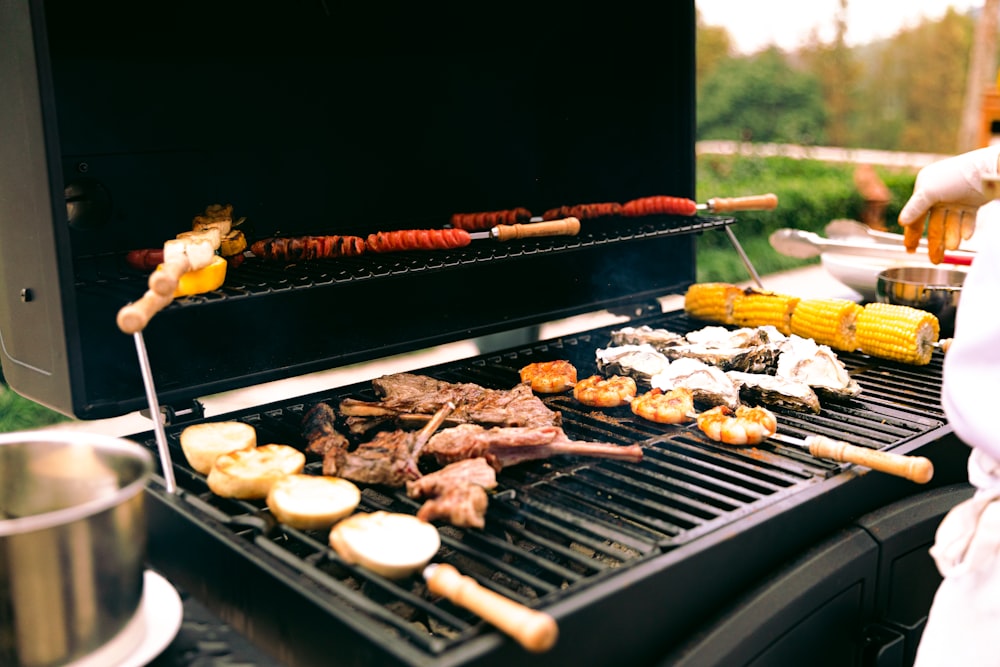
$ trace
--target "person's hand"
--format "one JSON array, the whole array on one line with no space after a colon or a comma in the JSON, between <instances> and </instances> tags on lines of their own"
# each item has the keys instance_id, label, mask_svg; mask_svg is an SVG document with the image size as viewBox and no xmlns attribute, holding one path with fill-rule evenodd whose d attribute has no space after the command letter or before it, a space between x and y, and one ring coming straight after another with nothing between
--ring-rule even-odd
<instances>
[{"instance_id":1,"label":"person's hand","mask_svg":"<svg viewBox=\"0 0 1000 667\"><path fill-rule=\"evenodd\" d=\"M984 178L993 178L997 176L1000 147L992 146L965 153L930 164L921 169L917 176L913 193L899 214L899 223L904 229L904 244L908 251L915 252L927 223L928 252L930 261L936 264L942 261L945 249L956 249L962 240L970 238L975 228L976 210L994 197L984 185Z\"/></svg>"}]
</instances>

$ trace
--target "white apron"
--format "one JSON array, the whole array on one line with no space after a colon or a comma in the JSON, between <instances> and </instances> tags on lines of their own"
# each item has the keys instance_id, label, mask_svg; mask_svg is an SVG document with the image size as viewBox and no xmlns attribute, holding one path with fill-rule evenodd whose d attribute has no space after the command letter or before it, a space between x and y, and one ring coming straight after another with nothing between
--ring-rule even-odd
<instances>
[{"instance_id":1,"label":"white apron","mask_svg":"<svg viewBox=\"0 0 1000 667\"><path fill-rule=\"evenodd\" d=\"M936 593L916 656L914 667L973 667L1000 666L1000 501L1000 464L981 450L973 449L969 461L969 480L977 490L974 496L953 508L945 517L937 530L935 543L930 552L944 580Z\"/></svg>"}]
</instances>

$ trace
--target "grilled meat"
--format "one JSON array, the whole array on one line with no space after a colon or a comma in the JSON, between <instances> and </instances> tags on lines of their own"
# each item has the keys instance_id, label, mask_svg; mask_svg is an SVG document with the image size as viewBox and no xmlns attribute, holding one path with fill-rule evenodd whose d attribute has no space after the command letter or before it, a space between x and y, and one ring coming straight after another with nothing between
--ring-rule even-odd
<instances>
[{"instance_id":1,"label":"grilled meat","mask_svg":"<svg viewBox=\"0 0 1000 667\"><path fill-rule=\"evenodd\" d=\"M323 471L324 475L337 476L359 483L402 487L407 481L419 478L421 474L417 465L422 450L433 433L455 407L453 403L448 402L435 413L419 432L397 430L378 432L371 441L362 444L352 451L342 447L330 447L323 456Z\"/></svg>"},{"instance_id":2,"label":"grilled meat","mask_svg":"<svg viewBox=\"0 0 1000 667\"><path fill-rule=\"evenodd\" d=\"M322 471L324 475L337 476L359 483L402 487L406 481L418 478L420 474L411 455L417 434L413 431L379 431L371 441L362 444L352 451L335 447L328 450L324 455Z\"/></svg>"},{"instance_id":3,"label":"grilled meat","mask_svg":"<svg viewBox=\"0 0 1000 667\"><path fill-rule=\"evenodd\" d=\"M398 230L369 234L366 239L366 247L368 251L379 253L414 250L452 249L466 246L470 244L472 239L468 231L461 229L425 229L421 230Z\"/></svg>"},{"instance_id":4,"label":"grilled meat","mask_svg":"<svg viewBox=\"0 0 1000 667\"><path fill-rule=\"evenodd\" d=\"M307 442L306 452L320 456L325 456L330 449L339 449L346 450L349 445L348 439L338 431L335 425L336 419L336 414L334 410L329 404L321 402L313 406L303 417L303 434Z\"/></svg>"},{"instance_id":5,"label":"grilled meat","mask_svg":"<svg viewBox=\"0 0 1000 667\"><path fill-rule=\"evenodd\" d=\"M415 499L438 497L451 488L464 485L475 485L489 490L497 487L496 471L483 456L455 461L438 470L406 483L407 495Z\"/></svg>"},{"instance_id":6,"label":"grilled meat","mask_svg":"<svg viewBox=\"0 0 1000 667\"><path fill-rule=\"evenodd\" d=\"M474 424L464 424L445 429L431 437L424 448L424 455L432 457L441 465L469 458L483 457L498 471L505 467L526 461L542 459L557 455L589 456L639 462L642 458L642 450L638 445L622 446L611 444L570 440L561 427L554 426L532 427L499 427L487 428Z\"/></svg>"},{"instance_id":7,"label":"grilled meat","mask_svg":"<svg viewBox=\"0 0 1000 667\"><path fill-rule=\"evenodd\" d=\"M451 223L452 227L469 231L487 230L498 225L510 225L528 222L533 214L527 209L522 207L512 209L471 213L456 213L451 216Z\"/></svg>"},{"instance_id":8,"label":"grilled meat","mask_svg":"<svg viewBox=\"0 0 1000 667\"><path fill-rule=\"evenodd\" d=\"M459 527L483 528L485 524L485 516L488 506L488 494L483 487L472 484L464 484L448 488L439 496L426 500L416 513L417 518L429 522L439 519L444 519L452 525Z\"/></svg>"},{"instance_id":9,"label":"grilled meat","mask_svg":"<svg viewBox=\"0 0 1000 667\"><path fill-rule=\"evenodd\" d=\"M445 519L454 526L483 528L485 524L485 514L488 504L487 490L497 487L496 472L485 458L478 457L454 462L437 471L406 483L408 497L427 500L417 513L418 518L428 521Z\"/></svg>"},{"instance_id":10,"label":"grilled meat","mask_svg":"<svg viewBox=\"0 0 1000 667\"><path fill-rule=\"evenodd\" d=\"M373 387L382 400L371 402L347 398L340 403L339 411L347 417L351 433L363 433L368 431L374 422L385 421L391 418L401 425L425 423L430 415L449 402L457 406L444 423L448 425L470 423L488 426L516 426L535 427L561 424L561 413L551 410L533 394L529 385L518 385L510 390L488 389L472 383L450 383L426 376L407 373L399 373L379 377L372 381Z\"/></svg>"}]
</instances>

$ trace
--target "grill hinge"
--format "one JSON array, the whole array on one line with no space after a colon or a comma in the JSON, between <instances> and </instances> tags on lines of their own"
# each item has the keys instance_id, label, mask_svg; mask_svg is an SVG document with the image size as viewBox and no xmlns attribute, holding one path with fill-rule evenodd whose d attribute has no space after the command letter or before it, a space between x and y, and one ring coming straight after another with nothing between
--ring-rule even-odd
<instances>
[{"instance_id":1,"label":"grill hinge","mask_svg":"<svg viewBox=\"0 0 1000 667\"><path fill-rule=\"evenodd\" d=\"M185 423L201 419L204 417L204 405L197 399L192 399L190 407L180 408L168 405L160 405L160 411L163 416L163 421L164 425L173 425ZM148 407L140 410L140 414L151 419L151 414Z\"/></svg>"}]
</instances>

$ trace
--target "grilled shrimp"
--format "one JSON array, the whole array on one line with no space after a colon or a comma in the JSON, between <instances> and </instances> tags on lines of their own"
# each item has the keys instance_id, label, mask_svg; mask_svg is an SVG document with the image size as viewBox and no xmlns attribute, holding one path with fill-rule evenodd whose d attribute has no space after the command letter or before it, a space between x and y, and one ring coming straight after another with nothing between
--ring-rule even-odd
<instances>
[{"instance_id":1,"label":"grilled shrimp","mask_svg":"<svg viewBox=\"0 0 1000 667\"><path fill-rule=\"evenodd\" d=\"M634 414L651 421L668 424L679 424L691 419L690 415L694 412L692 391L686 387L678 387L665 393L660 389L655 388L637 397L631 401L631 409Z\"/></svg>"},{"instance_id":2,"label":"grilled shrimp","mask_svg":"<svg viewBox=\"0 0 1000 667\"><path fill-rule=\"evenodd\" d=\"M521 381L530 384L533 391L540 393L560 393L574 386L577 380L577 369L566 360L557 360L545 362L535 362L527 365L520 370Z\"/></svg>"},{"instance_id":3,"label":"grilled shrimp","mask_svg":"<svg viewBox=\"0 0 1000 667\"><path fill-rule=\"evenodd\" d=\"M761 407L738 406L735 413L728 407L720 405L699 414L697 418L698 427L711 439L731 445L753 445L758 444L775 433L777 429L777 420L773 413Z\"/></svg>"},{"instance_id":4,"label":"grilled shrimp","mask_svg":"<svg viewBox=\"0 0 1000 667\"><path fill-rule=\"evenodd\" d=\"M596 407L617 407L629 403L636 397L637 387L635 380L631 377L615 375L607 379L599 375L593 375L576 383L573 389L574 398L585 405Z\"/></svg>"}]
</instances>

